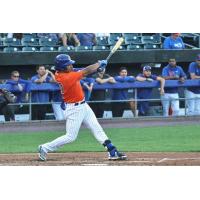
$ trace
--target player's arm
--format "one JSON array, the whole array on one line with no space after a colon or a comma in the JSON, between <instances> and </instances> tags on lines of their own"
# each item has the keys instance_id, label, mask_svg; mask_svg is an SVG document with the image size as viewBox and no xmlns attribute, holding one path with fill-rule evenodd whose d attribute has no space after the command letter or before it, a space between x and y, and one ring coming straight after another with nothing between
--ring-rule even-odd
<instances>
[{"instance_id":1,"label":"player's arm","mask_svg":"<svg viewBox=\"0 0 200 200\"><path fill-rule=\"evenodd\" d=\"M43 76L39 78L34 80L35 83L41 83L45 82L46 79L48 75L48 72L46 72L44 76L43 74Z\"/></svg>"},{"instance_id":2,"label":"player's arm","mask_svg":"<svg viewBox=\"0 0 200 200\"><path fill-rule=\"evenodd\" d=\"M138 81L146 81L147 79L147 78L139 76L137 76L136 79Z\"/></svg>"},{"instance_id":3,"label":"player's arm","mask_svg":"<svg viewBox=\"0 0 200 200\"><path fill-rule=\"evenodd\" d=\"M51 71L47 70L46 71L51 77L50 83L51 82L56 82L55 76Z\"/></svg>"},{"instance_id":4,"label":"player's arm","mask_svg":"<svg viewBox=\"0 0 200 200\"><path fill-rule=\"evenodd\" d=\"M97 71L97 69L101 67L101 68L105 68L107 64L107 61L106 60L103 60L99 61L96 63L92 65L90 65L82 70L81 69L83 76L86 76L93 73Z\"/></svg>"},{"instance_id":5,"label":"player's arm","mask_svg":"<svg viewBox=\"0 0 200 200\"><path fill-rule=\"evenodd\" d=\"M161 77L157 77L157 80L160 81L160 86L161 86L160 90L160 94L163 95L164 93L165 79Z\"/></svg>"},{"instance_id":6,"label":"player's arm","mask_svg":"<svg viewBox=\"0 0 200 200\"><path fill-rule=\"evenodd\" d=\"M192 79L200 79L200 76L195 75L195 73L190 73L191 80Z\"/></svg>"}]
</instances>

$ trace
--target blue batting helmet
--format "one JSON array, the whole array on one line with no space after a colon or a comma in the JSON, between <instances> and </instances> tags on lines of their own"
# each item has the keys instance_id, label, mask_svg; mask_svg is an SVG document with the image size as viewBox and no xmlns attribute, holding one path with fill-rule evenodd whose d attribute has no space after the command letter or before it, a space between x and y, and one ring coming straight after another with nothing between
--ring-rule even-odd
<instances>
[{"instance_id":1,"label":"blue batting helmet","mask_svg":"<svg viewBox=\"0 0 200 200\"><path fill-rule=\"evenodd\" d=\"M75 61L73 60L71 60L70 56L66 54L60 54L56 56L55 61L55 70L62 71L62 70L66 70L67 66L68 66L75 63Z\"/></svg>"}]
</instances>

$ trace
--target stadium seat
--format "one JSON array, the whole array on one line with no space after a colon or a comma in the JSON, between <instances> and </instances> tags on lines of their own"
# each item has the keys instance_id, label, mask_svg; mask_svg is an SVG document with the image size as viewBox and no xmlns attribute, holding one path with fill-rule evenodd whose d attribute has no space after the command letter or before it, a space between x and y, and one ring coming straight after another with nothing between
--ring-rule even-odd
<instances>
[{"instance_id":1,"label":"stadium seat","mask_svg":"<svg viewBox=\"0 0 200 200\"><path fill-rule=\"evenodd\" d=\"M111 49L107 46L93 46L93 50L109 50Z\"/></svg>"},{"instance_id":2,"label":"stadium seat","mask_svg":"<svg viewBox=\"0 0 200 200\"><path fill-rule=\"evenodd\" d=\"M123 46L120 46L118 50L126 50L126 46L122 45ZM111 49L115 46L110 46L110 50Z\"/></svg>"},{"instance_id":3,"label":"stadium seat","mask_svg":"<svg viewBox=\"0 0 200 200\"><path fill-rule=\"evenodd\" d=\"M110 33L110 37L112 37L117 38L118 36L118 38L121 37L122 37L122 33Z\"/></svg>"},{"instance_id":4,"label":"stadium seat","mask_svg":"<svg viewBox=\"0 0 200 200\"><path fill-rule=\"evenodd\" d=\"M92 47L90 46L79 46L75 47L75 50L78 51L85 51L92 50Z\"/></svg>"},{"instance_id":5,"label":"stadium seat","mask_svg":"<svg viewBox=\"0 0 200 200\"><path fill-rule=\"evenodd\" d=\"M131 36L126 36L125 39L125 44L129 45L130 44L142 44L141 37L135 36L133 36L129 35Z\"/></svg>"},{"instance_id":6,"label":"stadium seat","mask_svg":"<svg viewBox=\"0 0 200 200\"><path fill-rule=\"evenodd\" d=\"M109 45L108 41L108 37L98 37L96 38L97 40L97 46L102 46L100 45L104 46Z\"/></svg>"},{"instance_id":7,"label":"stadium seat","mask_svg":"<svg viewBox=\"0 0 200 200\"><path fill-rule=\"evenodd\" d=\"M23 33L23 38L35 38L36 39L37 38L37 34L35 33Z\"/></svg>"},{"instance_id":8,"label":"stadium seat","mask_svg":"<svg viewBox=\"0 0 200 200\"><path fill-rule=\"evenodd\" d=\"M125 39L127 37L128 38L136 36L136 37L141 36L141 33L124 33L122 34Z\"/></svg>"},{"instance_id":9,"label":"stadium seat","mask_svg":"<svg viewBox=\"0 0 200 200\"><path fill-rule=\"evenodd\" d=\"M46 38L44 37L39 39L39 44L44 47L45 46L52 46L50 47L54 46L57 46L57 41L50 39L52 38Z\"/></svg>"},{"instance_id":10,"label":"stadium seat","mask_svg":"<svg viewBox=\"0 0 200 200\"><path fill-rule=\"evenodd\" d=\"M118 40L121 36L114 34L112 35L110 35L109 39L108 37L108 41L109 45L114 45Z\"/></svg>"},{"instance_id":11,"label":"stadium seat","mask_svg":"<svg viewBox=\"0 0 200 200\"><path fill-rule=\"evenodd\" d=\"M144 49L143 45L141 44L131 44L133 45L128 45L127 48L127 50L139 50Z\"/></svg>"},{"instance_id":12,"label":"stadium seat","mask_svg":"<svg viewBox=\"0 0 200 200\"><path fill-rule=\"evenodd\" d=\"M75 48L72 46L60 46L59 48L58 46L58 51L61 52L74 51Z\"/></svg>"},{"instance_id":13,"label":"stadium seat","mask_svg":"<svg viewBox=\"0 0 200 200\"><path fill-rule=\"evenodd\" d=\"M39 44L35 38L23 37L25 38L22 38L21 42L22 46L38 46Z\"/></svg>"},{"instance_id":14,"label":"stadium seat","mask_svg":"<svg viewBox=\"0 0 200 200\"><path fill-rule=\"evenodd\" d=\"M154 35L150 36L142 36L142 43L145 44L160 44L161 42L161 37L158 35Z\"/></svg>"},{"instance_id":15,"label":"stadium seat","mask_svg":"<svg viewBox=\"0 0 200 200\"><path fill-rule=\"evenodd\" d=\"M31 46L27 47L23 47L22 50L22 51L27 52L33 52L38 51L38 49L34 47L29 47Z\"/></svg>"},{"instance_id":16,"label":"stadium seat","mask_svg":"<svg viewBox=\"0 0 200 200\"><path fill-rule=\"evenodd\" d=\"M5 47L3 50L3 52L10 53L12 53L20 51L17 47Z\"/></svg>"},{"instance_id":17,"label":"stadium seat","mask_svg":"<svg viewBox=\"0 0 200 200\"><path fill-rule=\"evenodd\" d=\"M21 41L19 39L13 38L4 38L3 43L4 46L9 46L13 47L17 46L21 46Z\"/></svg>"},{"instance_id":18,"label":"stadium seat","mask_svg":"<svg viewBox=\"0 0 200 200\"><path fill-rule=\"evenodd\" d=\"M57 51L54 47L50 47L49 45L49 47L45 46L46 47L40 47L40 51Z\"/></svg>"},{"instance_id":19,"label":"stadium seat","mask_svg":"<svg viewBox=\"0 0 200 200\"><path fill-rule=\"evenodd\" d=\"M156 44L144 44L144 49L160 49L162 47L160 45Z\"/></svg>"}]
</instances>

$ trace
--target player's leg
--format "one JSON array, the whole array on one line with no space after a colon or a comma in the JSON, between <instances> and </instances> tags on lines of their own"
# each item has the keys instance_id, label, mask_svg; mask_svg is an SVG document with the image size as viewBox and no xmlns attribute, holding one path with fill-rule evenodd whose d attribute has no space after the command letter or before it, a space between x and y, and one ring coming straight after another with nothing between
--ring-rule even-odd
<instances>
[{"instance_id":1,"label":"player's leg","mask_svg":"<svg viewBox=\"0 0 200 200\"><path fill-rule=\"evenodd\" d=\"M41 160L46 160L46 155L48 152L52 152L57 150L60 147L68 143L70 143L74 141L77 138L80 127L82 123L83 119L85 115L85 110L83 109L83 105L75 106L67 105L66 112L67 113L66 116L67 117L66 124L66 135L61 136L54 140L45 144L39 146L39 151L44 151L44 158L41 154L41 152L39 152L40 154L39 156Z\"/></svg>"},{"instance_id":2,"label":"player's leg","mask_svg":"<svg viewBox=\"0 0 200 200\"><path fill-rule=\"evenodd\" d=\"M91 130L94 136L100 144L102 144L108 151L109 155L109 159L118 160L122 159L126 159L127 158L126 155L123 154L117 151L116 147L114 146L108 138L103 129L99 123L93 111L92 110L88 105L89 104L85 104L86 112L87 113L83 120L84 124Z\"/></svg>"},{"instance_id":3,"label":"player's leg","mask_svg":"<svg viewBox=\"0 0 200 200\"><path fill-rule=\"evenodd\" d=\"M165 94L161 96L161 98L163 109L163 116L167 117L168 115L169 108L170 104L169 95L171 94L166 93Z\"/></svg>"},{"instance_id":4,"label":"player's leg","mask_svg":"<svg viewBox=\"0 0 200 200\"><path fill-rule=\"evenodd\" d=\"M179 98L178 100L179 96L178 93L174 93L176 94L171 94L170 96L172 100L171 101L171 105L173 113L171 114L174 116L179 116L179 108L180 110L179 105Z\"/></svg>"},{"instance_id":5,"label":"player's leg","mask_svg":"<svg viewBox=\"0 0 200 200\"><path fill-rule=\"evenodd\" d=\"M187 115L193 115L195 110L195 100L190 98L194 98L194 93L186 89L185 92L186 103L187 109Z\"/></svg>"},{"instance_id":6,"label":"player's leg","mask_svg":"<svg viewBox=\"0 0 200 200\"><path fill-rule=\"evenodd\" d=\"M52 103L52 107L54 112L54 115L56 120L64 120L65 119L65 115L63 110L61 109L60 104L61 103Z\"/></svg>"},{"instance_id":7,"label":"player's leg","mask_svg":"<svg viewBox=\"0 0 200 200\"><path fill-rule=\"evenodd\" d=\"M200 94L195 94L196 99L195 100L195 107L194 105L195 109L194 107L195 113L195 115L200 115Z\"/></svg>"}]
</instances>

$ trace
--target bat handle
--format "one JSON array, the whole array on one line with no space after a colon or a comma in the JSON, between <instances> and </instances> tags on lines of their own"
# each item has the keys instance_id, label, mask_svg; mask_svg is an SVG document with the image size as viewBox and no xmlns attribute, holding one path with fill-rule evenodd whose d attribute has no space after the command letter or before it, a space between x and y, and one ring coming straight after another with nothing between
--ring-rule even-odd
<instances>
[{"instance_id":1,"label":"bat handle","mask_svg":"<svg viewBox=\"0 0 200 200\"><path fill-rule=\"evenodd\" d=\"M106 57L107 63L113 54L109 54L107 58Z\"/></svg>"}]
</instances>

